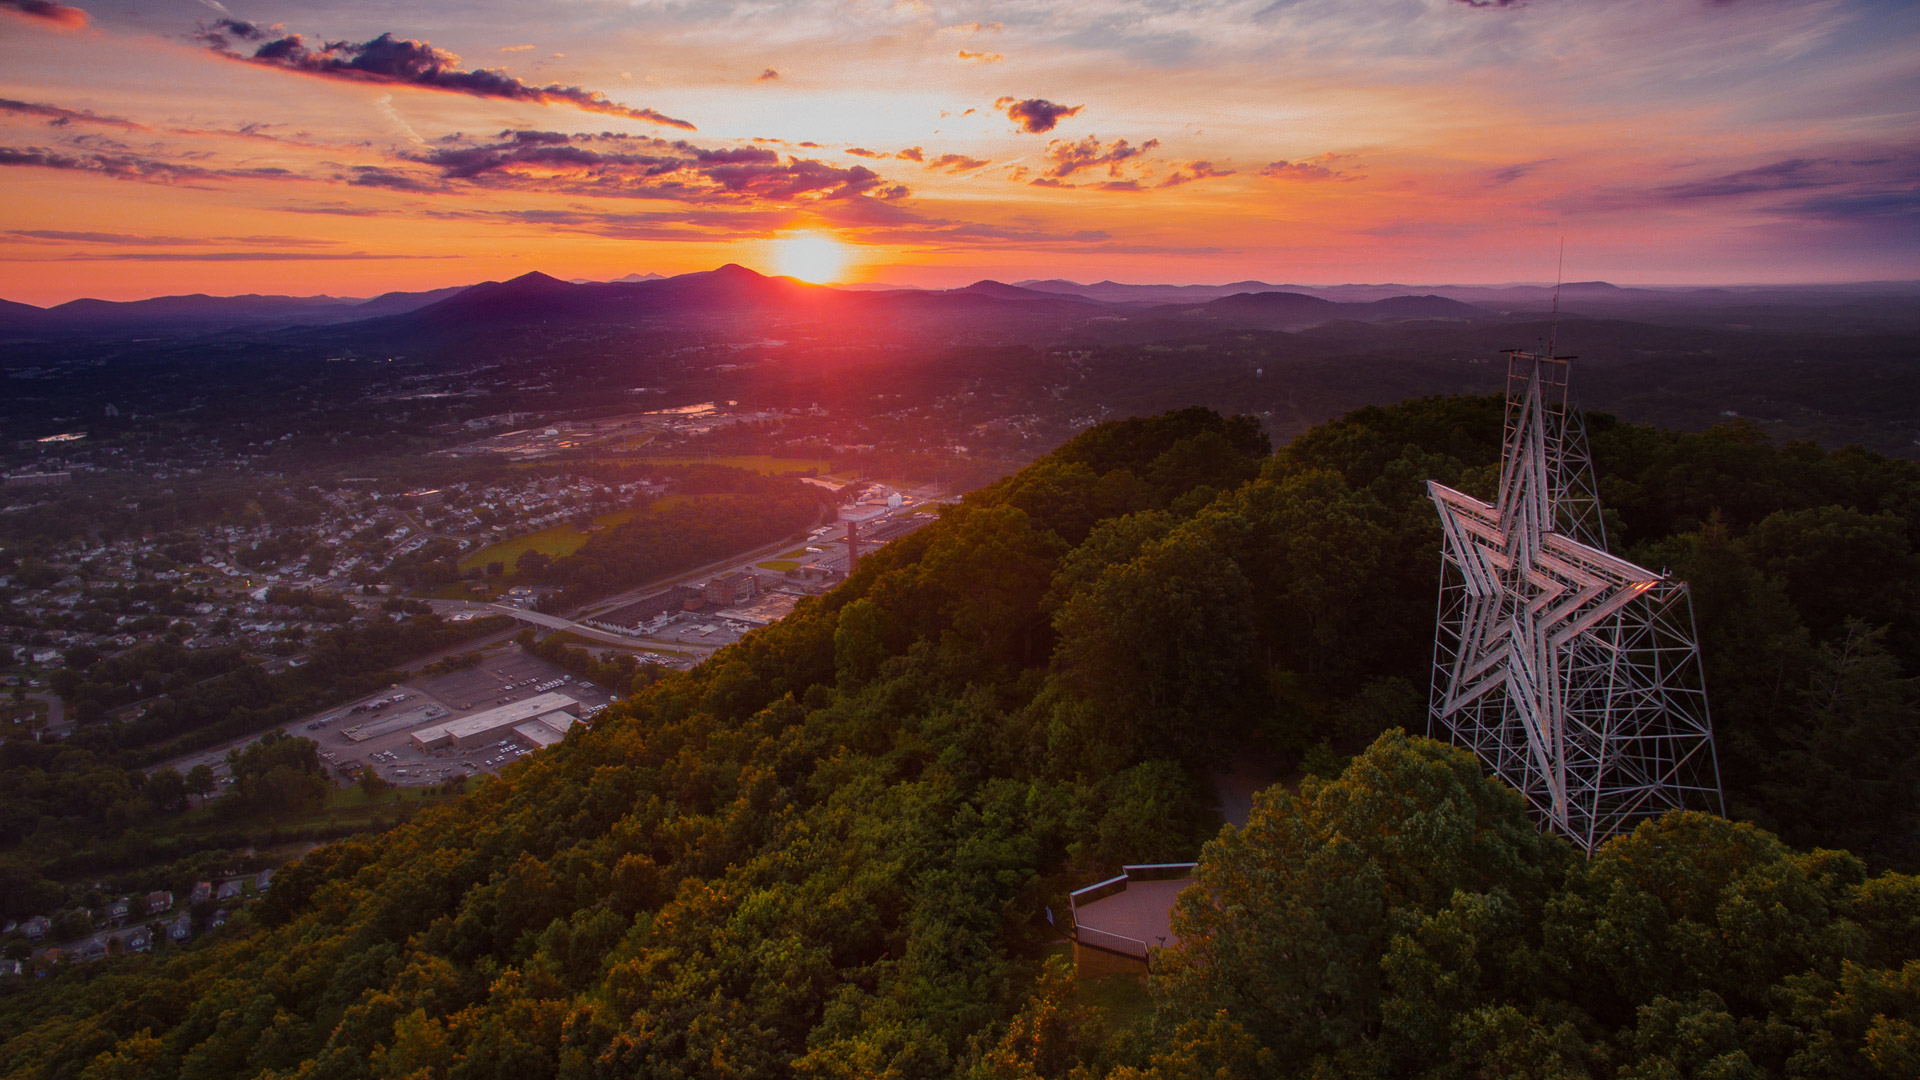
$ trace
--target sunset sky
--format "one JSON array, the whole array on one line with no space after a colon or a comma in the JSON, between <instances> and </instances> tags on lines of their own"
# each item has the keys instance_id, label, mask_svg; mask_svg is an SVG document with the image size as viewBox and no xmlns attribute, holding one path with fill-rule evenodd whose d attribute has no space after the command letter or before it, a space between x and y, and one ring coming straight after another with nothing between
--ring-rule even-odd
<instances>
[{"instance_id":1,"label":"sunset sky","mask_svg":"<svg viewBox=\"0 0 1920 1080\"><path fill-rule=\"evenodd\" d=\"M1457 283L1552 280L1562 237L1568 279L1639 283L1815 282L1920 277L1920 4L1907 0L1429 0L894 2L416 0L408 3L175 0L0 0L0 297L31 303L191 292L369 295L543 272L580 279L707 269L731 261L773 272L790 238L845 245L845 280L936 286L1041 277L1142 282Z\"/></svg>"}]
</instances>

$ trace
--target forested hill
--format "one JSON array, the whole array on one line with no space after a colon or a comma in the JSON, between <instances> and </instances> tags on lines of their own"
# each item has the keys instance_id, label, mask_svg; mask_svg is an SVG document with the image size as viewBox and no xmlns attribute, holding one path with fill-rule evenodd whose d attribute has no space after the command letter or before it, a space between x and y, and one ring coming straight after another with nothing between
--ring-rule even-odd
<instances>
[{"instance_id":1,"label":"forested hill","mask_svg":"<svg viewBox=\"0 0 1920 1080\"><path fill-rule=\"evenodd\" d=\"M1687 436L1589 419L1614 547L1693 581L1731 807L1748 825L1674 814L1580 862L1462 754L1391 729L1420 730L1440 555L1426 478L1487 494L1498 466L1500 402L1436 398L1350 414L1272 455L1253 423L1193 410L1098 427L870 557L844 586L686 675L667 679L465 798L386 835L327 846L282 872L255 916L195 950L86 965L0 1000L0 1073L22 1077L602 1077L1835 1076L1913 1076L1920 1051L1920 884L1915 881L1915 672L1920 669L1920 467L1853 452L1774 446L1745 426ZM1181 916L1188 951L1164 958L1144 1012L1065 978L1049 918L1067 891L1129 863L1199 856L1211 904L1191 893ZM1219 762L1261 746L1328 778L1264 796L1245 830L1218 830L1205 779Z\"/></svg>"}]
</instances>

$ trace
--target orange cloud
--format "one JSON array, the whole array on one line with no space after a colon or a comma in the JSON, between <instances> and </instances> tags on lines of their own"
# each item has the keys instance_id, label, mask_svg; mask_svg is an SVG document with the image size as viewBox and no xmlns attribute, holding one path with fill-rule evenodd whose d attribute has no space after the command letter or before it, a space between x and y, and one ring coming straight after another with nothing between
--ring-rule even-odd
<instances>
[{"instance_id":1,"label":"orange cloud","mask_svg":"<svg viewBox=\"0 0 1920 1080\"><path fill-rule=\"evenodd\" d=\"M0 10L10 13L24 20L42 25L48 25L63 30L78 30L86 27L90 20L88 13L82 9L65 5L49 0L0 0Z\"/></svg>"}]
</instances>

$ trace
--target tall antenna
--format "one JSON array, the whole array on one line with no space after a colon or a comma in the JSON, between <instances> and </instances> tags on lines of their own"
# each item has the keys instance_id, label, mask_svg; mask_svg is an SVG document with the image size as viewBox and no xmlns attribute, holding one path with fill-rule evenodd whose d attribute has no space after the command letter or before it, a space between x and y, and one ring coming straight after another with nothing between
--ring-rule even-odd
<instances>
[{"instance_id":1,"label":"tall antenna","mask_svg":"<svg viewBox=\"0 0 1920 1080\"><path fill-rule=\"evenodd\" d=\"M1559 240L1559 255L1556 273L1556 284L1553 296L1550 329L1550 336L1547 352L1549 359L1556 353L1558 308L1564 273L1564 235Z\"/></svg>"}]
</instances>

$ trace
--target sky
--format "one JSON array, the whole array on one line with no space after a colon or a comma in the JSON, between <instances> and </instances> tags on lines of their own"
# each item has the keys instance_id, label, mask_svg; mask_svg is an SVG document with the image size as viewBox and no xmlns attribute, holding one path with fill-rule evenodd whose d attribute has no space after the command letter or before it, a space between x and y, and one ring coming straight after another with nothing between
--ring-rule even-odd
<instances>
[{"instance_id":1,"label":"sky","mask_svg":"<svg viewBox=\"0 0 1920 1080\"><path fill-rule=\"evenodd\" d=\"M352 0L0 0L0 298L37 304L198 292L372 295L545 272L566 279L705 270L728 262L845 281L947 288L983 278L1137 282L1478 283L1555 280L1563 243L1565 278L1646 285L1920 279L1920 5L1909 0L841 0L411 0L406 4Z\"/></svg>"}]
</instances>

